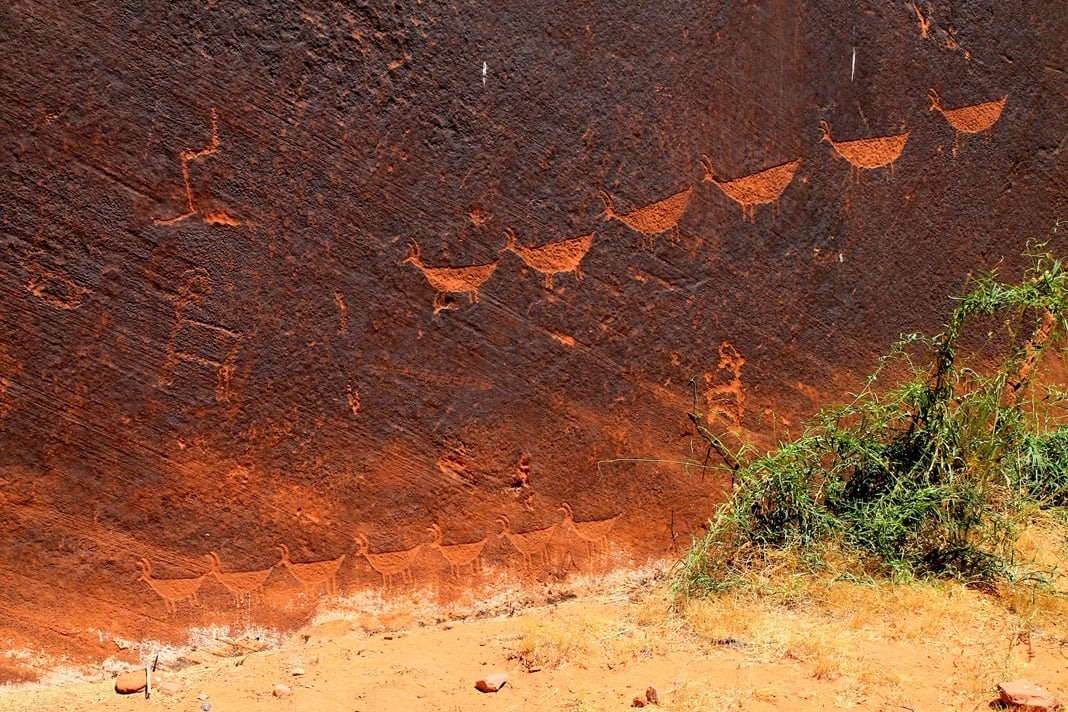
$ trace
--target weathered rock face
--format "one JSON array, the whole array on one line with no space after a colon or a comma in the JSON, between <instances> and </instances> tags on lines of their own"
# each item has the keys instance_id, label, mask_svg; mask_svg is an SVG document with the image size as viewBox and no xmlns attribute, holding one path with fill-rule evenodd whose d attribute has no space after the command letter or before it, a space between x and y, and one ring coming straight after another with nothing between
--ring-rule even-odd
<instances>
[{"instance_id":1,"label":"weathered rock face","mask_svg":"<svg viewBox=\"0 0 1068 712\"><path fill-rule=\"evenodd\" d=\"M679 551L722 495L724 477L665 463L605 461L702 459L704 450L685 420L695 401L727 437L769 442L857 383L900 331L935 327L970 271L1015 262L1029 238L1047 238L1063 253L1064 235L1049 232L1066 207L1064 16L1059 2L686 3L674 2L513 3L145 2L78 4L15 1L0 9L0 160L3 166L0 289L0 609L7 643L104 656L97 630L124 637L173 635L184 626L231 617L256 622L285 623L307 610L291 603L333 589L479 584L507 568L537 578ZM548 528L564 520L563 503L577 520L605 524L513 540L500 536L503 514L513 534ZM425 544L414 556L375 557Z\"/></svg>"}]
</instances>

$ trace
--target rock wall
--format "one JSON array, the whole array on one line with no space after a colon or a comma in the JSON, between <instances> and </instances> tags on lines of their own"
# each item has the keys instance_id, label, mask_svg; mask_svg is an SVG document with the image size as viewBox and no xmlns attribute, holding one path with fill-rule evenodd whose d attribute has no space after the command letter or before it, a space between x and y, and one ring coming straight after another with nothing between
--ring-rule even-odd
<instances>
[{"instance_id":1,"label":"rock wall","mask_svg":"<svg viewBox=\"0 0 1068 712\"><path fill-rule=\"evenodd\" d=\"M543 3L120 1L87 4L16 0L0 7L0 326L0 627L9 646L93 657L113 653L108 637L172 636L205 622L291 624L323 593L436 591L445 598L512 573L525 581L552 579L681 552L727 487L724 474L669 463L705 457L685 413L705 411L724 439L770 445L825 402L843 398L901 331L937 328L969 272L998 265L1011 274L1028 239L1046 239L1063 254L1065 209L1066 21L1061 2L633 2ZM0 667L6 678L33 677L33 662ZM414 558L374 556L419 547Z\"/></svg>"}]
</instances>

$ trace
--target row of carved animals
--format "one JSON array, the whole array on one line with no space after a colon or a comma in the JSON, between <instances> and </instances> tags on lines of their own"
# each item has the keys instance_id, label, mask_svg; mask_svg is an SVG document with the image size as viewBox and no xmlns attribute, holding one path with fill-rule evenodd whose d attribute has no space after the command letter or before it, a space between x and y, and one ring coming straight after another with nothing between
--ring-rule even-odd
<instances>
[{"instance_id":1,"label":"row of carved animals","mask_svg":"<svg viewBox=\"0 0 1068 712\"><path fill-rule=\"evenodd\" d=\"M711 182L730 198L742 206L743 220L755 221L756 206L763 204L775 205L796 174L801 162L797 159L745 176L728 180L717 179L711 159L704 155L704 182ZM512 251L528 266L542 274L545 287L551 290L554 275L571 272L581 280L580 263L591 246L595 232L534 247L519 244L513 231L507 229L507 242L500 252ZM465 294L470 302L477 302L479 289L492 275L500 262L467 266L428 266L421 261L418 243L412 240L405 262L415 264L435 291L434 309L436 313L448 307L448 294ZM908 131L894 135L841 141L833 139L829 124L821 119L822 139L830 144L834 153L850 163L850 174L859 180L861 171L888 167L892 176L894 163L900 156L910 135ZM643 243L652 241L656 235L675 229L694 192L692 186L665 198L627 213L616 212L610 195L601 190L605 220L618 220L642 235ZM995 100L957 108L946 108L934 88L929 91L930 109L941 113L956 131L953 154L962 134L986 133L988 141L994 125L1000 118L1008 95Z\"/></svg>"},{"instance_id":2,"label":"row of carved animals","mask_svg":"<svg viewBox=\"0 0 1068 712\"><path fill-rule=\"evenodd\" d=\"M151 562L145 557L137 562L142 571L137 581L145 581L165 602L169 612L176 612L178 603L184 601L198 602L197 595L206 577L212 576L240 601L261 591L268 577L279 566L284 567L310 595L325 586L328 593L337 593L337 573L346 558L344 554L336 559L312 562L292 562L287 545L277 546L280 556L279 561L266 569L240 572L224 571L219 555L214 551L204 554L209 563L209 570L195 578L161 579L153 577ZM481 570L481 554L490 537L469 543L443 544L443 531L436 523L427 529L434 534L432 540L405 550L374 553L370 551L367 537L360 533L354 537L356 544L355 555L364 557L371 568L381 575L385 588L399 576L404 583L412 583L412 567L425 548L436 549L448 563L453 576L459 578L464 567L470 567L472 573ZM525 568L531 567L536 557L541 564L547 564L548 546L555 534L563 528L569 530L585 543L588 555L592 558L598 550L607 552L609 534L620 515L603 520L575 522L571 507L565 503L559 509L564 518L546 528L523 532L513 532L508 518L502 514L496 521L502 526L496 537L509 541L522 557Z\"/></svg>"}]
</instances>

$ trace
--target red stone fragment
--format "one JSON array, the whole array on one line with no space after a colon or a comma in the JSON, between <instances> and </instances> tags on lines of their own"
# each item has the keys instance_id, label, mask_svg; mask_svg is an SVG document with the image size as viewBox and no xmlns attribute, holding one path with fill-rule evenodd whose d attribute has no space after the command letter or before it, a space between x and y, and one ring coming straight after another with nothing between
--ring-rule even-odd
<instances>
[{"instance_id":1,"label":"red stone fragment","mask_svg":"<svg viewBox=\"0 0 1068 712\"><path fill-rule=\"evenodd\" d=\"M646 692L646 701L654 705L659 705L659 698L657 690L653 686L648 686Z\"/></svg>"},{"instance_id":2,"label":"red stone fragment","mask_svg":"<svg viewBox=\"0 0 1068 712\"><path fill-rule=\"evenodd\" d=\"M1031 710L1056 710L1062 705L1057 698L1033 682L1023 679L998 684L998 690L1001 701L1007 704L1025 708Z\"/></svg>"},{"instance_id":3,"label":"red stone fragment","mask_svg":"<svg viewBox=\"0 0 1068 712\"><path fill-rule=\"evenodd\" d=\"M506 683L508 678L506 673L498 673L486 676L475 683L475 687L480 691L486 693L499 691Z\"/></svg>"}]
</instances>

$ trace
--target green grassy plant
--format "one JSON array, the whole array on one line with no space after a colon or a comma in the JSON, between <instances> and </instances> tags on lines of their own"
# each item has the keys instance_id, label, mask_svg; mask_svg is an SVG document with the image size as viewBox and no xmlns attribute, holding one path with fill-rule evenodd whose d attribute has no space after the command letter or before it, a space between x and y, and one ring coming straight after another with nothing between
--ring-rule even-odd
<instances>
[{"instance_id":1,"label":"green grassy plant","mask_svg":"<svg viewBox=\"0 0 1068 712\"><path fill-rule=\"evenodd\" d=\"M1021 576L1013 543L1021 517L1035 508L1063 506L1068 502L1068 393L1041 384L1042 353L1062 347L1068 326L1068 275L1061 260L1047 253L1028 254L1032 264L1018 283L1001 282L994 271L971 279L942 332L933 336L912 333L901 338L852 402L823 410L807 424L800 436L763 457L727 457L734 484L731 496L712 518L707 535L695 544L681 564L680 587L690 593L727 588L752 579L748 574L768 560L768 551L794 550L801 565L819 566L826 558L851 561L855 572L905 578L934 575L989 583ZM712 447L722 448L698 413L689 416Z\"/></svg>"}]
</instances>

